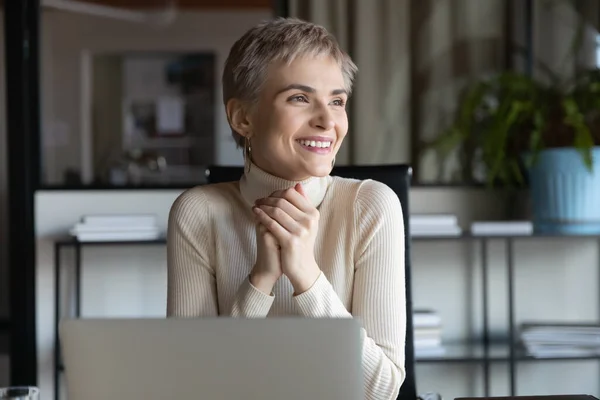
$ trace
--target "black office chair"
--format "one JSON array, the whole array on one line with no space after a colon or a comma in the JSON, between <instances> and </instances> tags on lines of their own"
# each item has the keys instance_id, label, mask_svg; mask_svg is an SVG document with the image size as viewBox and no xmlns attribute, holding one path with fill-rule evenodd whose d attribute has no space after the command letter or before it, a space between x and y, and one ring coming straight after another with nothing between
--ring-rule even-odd
<instances>
[{"instance_id":1,"label":"black office chair","mask_svg":"<svg viewBox=\"0 0 600 400\"><path fill-rule=\"evenodd\" d=\"M416 389L414 349L412 292L411 287L411 253L409 225L409 192L412 174L412 168L407 165L384 165L382 166L345 166L333 167L332 175L348 178L363 179L372 179L386 184L398 195L403 211L405 234L405 268L406 290L406 313L407 317L406 325L405 364L406 376L397 400L416 400L418 396ZM239 180L243 173L243 167L212 166L207 171L209 183L215 183Z\"/></svg>"}]
</instances>

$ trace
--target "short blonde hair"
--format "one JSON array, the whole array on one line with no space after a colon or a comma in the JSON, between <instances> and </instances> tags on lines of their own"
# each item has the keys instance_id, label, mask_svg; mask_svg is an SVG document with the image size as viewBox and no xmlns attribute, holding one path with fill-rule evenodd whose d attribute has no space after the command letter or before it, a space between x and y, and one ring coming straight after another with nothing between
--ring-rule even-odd
<instances>
[{"instance_id":1,"label":"short blonde hair","mask_svg":"<svg viewBox=\"0 0 600 400\"><path fill-rule=\"evenodd\" d=\"M241 37L232 47L226 61L222 77L223 101L226 106L228 101L235 98L245 102L252 103L257 100L264 81L267 68L273 62L291 63L297 58L305 56L329 55L340 65L345 83L345 90L350 94L357 67L346 52L341 49L335 37L327 31L324 27L294 18L278 18L262 23L252 28ZM232 128L232 134L238 146L243 146L244 138Z\"/></svg>"}]
</instances>

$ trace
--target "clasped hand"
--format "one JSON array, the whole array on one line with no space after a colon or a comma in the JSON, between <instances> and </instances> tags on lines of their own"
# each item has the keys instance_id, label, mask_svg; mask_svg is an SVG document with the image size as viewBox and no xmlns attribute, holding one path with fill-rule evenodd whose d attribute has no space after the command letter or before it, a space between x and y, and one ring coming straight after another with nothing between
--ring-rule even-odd
<instances>
[{"instance_id":1,"label":"clasped hand","mask_svg":"<svg viewBox=\"0 0 600 400\"><path fill-rule=\"evenodd\" d=\"M319 276L321 272L314 258L314 249L319 223L319 211L311 204L300 183L294 187L286 190L274 192L268 197L256 200L253 210L258 224L257 237L259 251L259 257L262 263L266 262L273 264L279 260L279 266L273 265L258 265L258 259L255 269L259 268L261 271L267 271L270 276L266 281L274 283L284 273L293 285L295 294L303 293L311 287ZM260 254L266 252L272 254ZM279 252L278 256L273 252Z\"/></svg>"}]
</instances>

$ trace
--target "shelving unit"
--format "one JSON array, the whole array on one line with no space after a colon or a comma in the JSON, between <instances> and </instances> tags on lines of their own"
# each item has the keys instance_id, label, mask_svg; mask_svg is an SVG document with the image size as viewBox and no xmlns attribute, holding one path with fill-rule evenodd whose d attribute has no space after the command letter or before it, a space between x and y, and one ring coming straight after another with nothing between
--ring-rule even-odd
<instances>
[{"instance_id":1,"label":"shelving unit","mask_svg":"<svg viewBox=\"0 0 600 400\"><path fill-rule=\"evenodd\" d=\"M452 343L444 343L444 347L446 351L443 356L417 358L418 363L480 363L488 360L491 363L510 362L510 349L508 343L496 344L490 344L487 351L487 360L486 358L486 350L484 344L480 342L472 341L474 342ZM594 360L600 360L600 356L570 357L559 357L537 358L525 354L521 349L516 347L515 360L521 362L571 361Z\"/></svg>"},{"instance_id":2,"label":"shelving unit","mask_svg":"<svg viewBox=\"0 0 600 400\"><path fill-rule=\"evenodd\" d=\"M437 236L413 237L412 242L425 242L444 241L467 242L479 246L481 261L482 309L482 340L458 343L444 343L445 355L421 357L417 355L416 362L421 363L481 363L483 369L485 397L490 395L490 367L492 363L508 363L510 396L516 395L517 378L516 373L516 364L522 362L535 362L600 360L600 355L565 357L536 358L526 354L518 344L515 322L514 268L514 242L520 240L538 239L536 240L551 239L571 240L592 239L596 240L600 250L600 236L564 236L542 235L512 236L473 236L468 234L461 236ZM148 246L166 245L166 238L150 241L85 242L80 242L74 239L66 239L55 242L55 258L54 262L55 274L55 370L54 374L55 386L55 398L59 399L59 384L60 374L63 368L60 356L60 345L58 337L58 325L61 318L60 312L61 286L61 253L64 248L74 248L74 298L75 308L73 318L81 317L81 285L82 251L84 247L121 246L143 245ZM508 315L507 327L508 339L504 344L490 341L488 310L489 306L489 286L488 277L489 261L488 248L491 241L505 241L506 261L507 265Z\"/></svg>"},{"instance_id":3,"label":"shelving unit","mask_svg":"<svg viewBox=\"0 0 600 400\"><path fill-rule=\"evenodd\" d=\"M54 281L55 297L54 301L55 309L55 324L54 329L55 333L54 356L54 399L60 400L60 374L64 369L61 357L59 335L59 323L61 319L61 274L61 253L64 248L71 247L75 250L75 261L74 272L75 288L74 293L75 309L73 317L77 318L81 317L81 265L82 258L81 253L83 247L116 246L146 245L151 246L162 245L166 245L166 239L147 241L85 242L81 242L75 239L66 239L55 242L54 247L54 270L55 274Z\"/></svg>"},{"instance_id":4,"label":"shelving unit","mask_svg":"<svg viewBox=\"0 0 600 400\"><path fill-rule=\"evenodd\" d=\"M491 236L465 234L461 236L451 237L444 236L418 237L413 237L412 241L470 241L479 244L481 263L482 305L483 312L482 341L481 346L483 354L480 360L483 364L484 382L484 396L490 396L490 366L492 362L506 361L509 365L509 376L510 396L517 396L516 389L517 384L516 367L517 362L530 361L542 362L546 361L589 360L600 360L600 356L594 355L586 357L574 357L568 356L562 357L536 358L525 354L518 344L516 338L515 315L514 272L515 268L514 253L514 244L516 240L549 239L574 240L591 239L596 240L600 250L600 236L591 236L542 235L538 234L528 235L489 235ZM507 267L508 327L508 342L502 345L492 344L490 339L488 311L489 301L488 293L489 287L488 273L489 269L489 257L488 250L490 241L505 241L505 255ZM471 354L469 351L477 352L477 345L467 344L471 349L463 354Z\"/></svg>"}]
</instances>

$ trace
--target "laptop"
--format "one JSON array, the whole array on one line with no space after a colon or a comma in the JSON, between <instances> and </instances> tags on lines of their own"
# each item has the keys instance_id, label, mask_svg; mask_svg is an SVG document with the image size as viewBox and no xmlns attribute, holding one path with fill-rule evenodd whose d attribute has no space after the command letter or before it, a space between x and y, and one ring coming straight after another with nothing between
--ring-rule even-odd
<instances>
[{"instance_id":1,"label":"laptop","mask_svg":"<svg viewBox=\"0 0 600 400\"><path fill-rule=\"evenodd\" d=\"M359 324L355 319L315 319L293 318L242 319L226 318L183 319L74 319L61 321L60 332L62 354L65 369L68 400L87 400L126 399L131 400L172 399L227 400L231 399L288 400L322 399L335 400L362 400L364 391L361 362L361 344Z\"/></svg>"}]
</instances>

